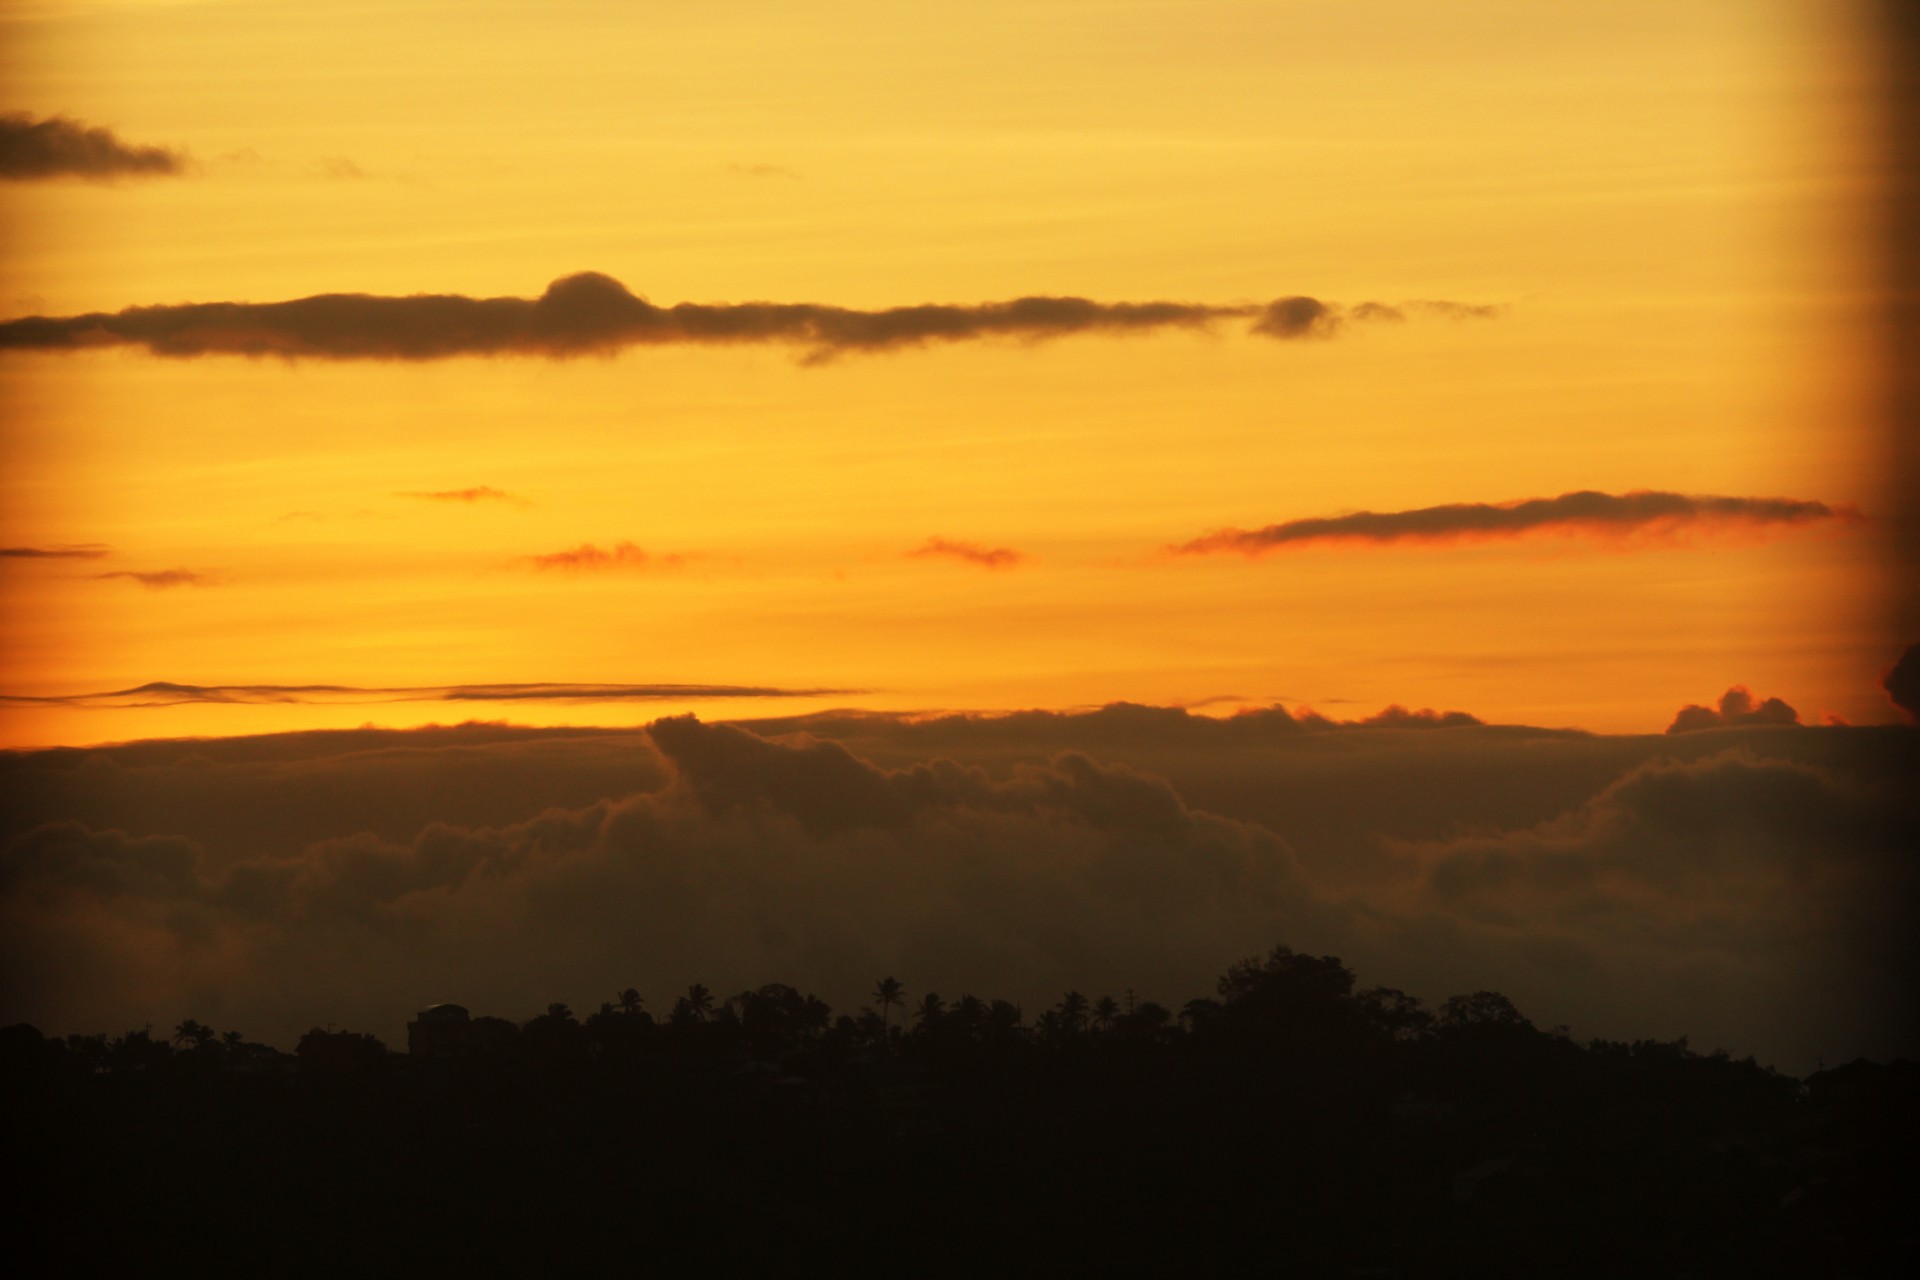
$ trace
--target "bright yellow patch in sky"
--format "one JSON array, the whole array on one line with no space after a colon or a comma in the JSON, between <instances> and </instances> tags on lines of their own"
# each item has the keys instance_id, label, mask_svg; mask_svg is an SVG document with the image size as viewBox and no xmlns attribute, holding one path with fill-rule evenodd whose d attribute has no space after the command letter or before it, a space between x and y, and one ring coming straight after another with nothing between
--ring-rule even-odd
<instances>
[{"instance_id":1,"label":"bright yellow patch in sky","mask_svg":"<svg viewBox=\"0 0 1920 1280\"><path fill-rule=\"evenodd\" d=\"M147 683L405 686L517 681L716 684L833 691L778 704L931 708L1304 702L1339 716L1395 702L1466 709L1488 719L1647 731L1737 681L1818 714L1885 719L1874 676L1893 657L1867 616L1879 585L1870 521L1611 540L1548 532L1507 541L1284 548L1257 559L1168 555L1201 533L1345 513L1641 490L1813 500L1873 510L1873 458L1856 363L1864 276L1851 248L1864 186L1847 32L1814 0L1594 0L1590 3L1066 3L282 3L18 4L3 14L5 110L66 115L192 155L183 177L7 184L4 318L341 292L536 297L556 276L600 270L656 303L774 301L870 308L1050 295L1228 304L1305 294L1345 304L1443 299L1502 307L1497 317L1351 324L1330 338L1277 342L1226 321L1207 331L967 342L806 364L793 346L639 347L606 357L382 363L155 357L135 348L1 354L0 541L11 548L104 546L103 557L3 559L5 694L88 694ZM487 715L603 723L768 711L765 699L605 703L0 708L0 742L14 745ZM933 537L1020 553L1010 567L911 553ZM645 552L569 570L536 557L627 543Z\"/></svg>"}]
</instances>

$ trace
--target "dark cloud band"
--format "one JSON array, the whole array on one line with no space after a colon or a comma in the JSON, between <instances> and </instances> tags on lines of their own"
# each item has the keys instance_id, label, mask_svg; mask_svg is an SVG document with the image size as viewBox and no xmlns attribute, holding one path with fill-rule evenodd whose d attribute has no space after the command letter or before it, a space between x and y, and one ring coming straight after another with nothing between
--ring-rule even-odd
<instances>
[{"instance_id":1,"label":"dark cloud band","mask_svg":"<svg viewBox=\"0 0 1920 1280\"><path fill-rule=\"evenodd\" d=\"M177 175L185 171L186 161L182 154L162 147L130 144L119 139L112 131L56 116L37 120L26 114L0 115L0 180L27 181L75 177L100 180L124 177Z\"/></svg>"},{"instance_id":2,"label":"dark cloud band","mask_svg":"<svg viewBox=\"0 0 1920 1280\"><path fill-rule=\"evenodd\" d=\"M1086 333L1146 333L1172 329L1205 329L1222 320L1252 320L1252 333L1283 340L1330 336L1344 321L1402 317L1384 304L1362 304L1350 310L1309 297L1285 298L1263 306L1148 302L1100 302L1084 298L1035 296L973 305L928 304L867 311L813 303L652 304L607 275L587 272L555 280L539 298L329 294L276 303L213 303L149 306L69 317L28 317L0 324L0 349L53 351L102 346L138 346L165 357L232 355L338 360L424 360L504 355L558 358L611 353L634 346L780 343L804 348L813 363L844 354L993 338L1035 340Z\"/></svg>"},{"instance_id":3,"label":"dark cloud band","mask_svg":"<svg viewBox=\"0 0 1920 1280\"><path fill-rule=\"evenodd\" d=\"M1858 518L1852 510L1811 500L1685 494L1656 491L1638 491L1617 495L1593 491L1497 504L1463 503L1392 512L1364 511L1341 516L1300 519L1253 530L1220 529L1171 549L1182 554L1233 552L1254 555L1285 546L1330 542L1379 543L1508 538L1544 531L1614 533L1661 530L1696 524L1747 525L1790 525Z\"/></svg>"},{"instance_id":4,"label":"dark cloud band","mask_svg":"<svg viewBox=\"0 0 1920 1280\"><path fill-rule=\"evenodd\" d=\"M51 546L18 546L0 547L0 559L100 559L110 555L110 549L103 544L66 544Z\"/></svg>"},{"instance_id":5,"label":"dark cloud band","mask_svg":"<svg viewBox=\"0 0 1920 1280\"><path fill-rule=\"evenodd\" d=\"M267 705L276 704L335 705L411 702L676 701L741 698L784 698L849 694L863 691L842 689L789 689L776 687L686 684L511 683L474 685L402 687L362 687L331 685L272 685L204 686L167 682L152 682L137 687L114 691L55 696L0 695L0 705L36 705L81 708L129 708L203 704Z\"/></svg>"}]
</instances>

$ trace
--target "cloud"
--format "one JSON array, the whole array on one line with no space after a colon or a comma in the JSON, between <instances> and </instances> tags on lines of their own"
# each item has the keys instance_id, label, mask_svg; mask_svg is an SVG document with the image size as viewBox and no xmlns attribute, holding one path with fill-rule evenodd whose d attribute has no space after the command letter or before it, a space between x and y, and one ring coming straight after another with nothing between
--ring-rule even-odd
<instances>
[{"instance_id":1,"label":"cloud","mask_svg":"<svg viewBox=\"0 0 1920 1280\"><path fill-rule=\"evenodd\" d=\"M786 689L774 687L696 684L512 683L468 685L365 687L334 685L197 685L158 681L127 689L93 693L42 696L0 695L0 705L39 705L81 708L123 708L164 707L186 704L297 705L353 705L402 702L644 701L743 698L811 697L858 693L849 689Z\"/></svg>"},{"instance_id":2,"label":"cloud","mask_svg":"<svg viewBox=\"0 0 1920 1280\"><path fill-rule=\"evenodd\" d=\"M0 180L27 181L75 177L98 180L126 177L181 175L186 169L186 155L163 147L125 143L108 130L57 116L37 120L26 113L0 115Z\"/></svg>"},{"instance_id":3,"label":"cloud","mask_svg":"<svg viewBox=\"0 0 1920 1280\"><path fill-rule=\"evenodd\" d=\"M1366 717L1354 723L1365 726L1395 728L1453 728L1482 725L1483 721L1468 713L1460 711L1439 712L1432 709L1409 710L1395 703L1372 716Z\"/></svg>"},{"instance_id":4,"label":"cloud","mask_svg":"<svg viewBox=\"0 0 1920 1280\"><path fill-rule=\"evenodd\" d=\"M167 589L184 586L199 586L214 585L215 579L203 573L182 568L174 568L160 571L116 571L92 575L95 579L103 580L122 579L134 581L150 589Z\"/></svg>"},{"instance_id":5,"label":"cloud","mask_svg":"<svg viewBox=\"0 0 1920 1280\"><path fill-rule=\"evenodd\" d=\"M1800 724L1797 711L1781 699L1770 697L1756 704L1750 692L1743 686L1736 685L1728 689L1720 698L1717 709L1691 703L1680 710L1666 732L1670 735L1700 730L1759 725L1774 726L1789 726Z\"/></svg>"},{"instance_id":6,"label":"cloud","mask_svg":"<svg viewBox=\"0 0 1920 1280\"><path fill-rule=\"evenodd\" d=\"M1505 991L1539 1020L1615 1037L1686 1035L1810 1070L1815 1057L1914 1050L1901 1003L1900 928L1915 908L1910 777L1920 765L1920 735L1903 728L1752 729L1732 755L1712 735L1615 737L1478 724L1425 733L1360 724L1325 730L1273 712L1214 720L1167 708L1115 707L1092 713L961 717L821 716L782 736L679 718L641 733L476 725L412 732L361 730L0 754L0 1023L26 1018L51 1031L108 1030L198 1016L285 1043L319 1020L397 1037L410 1010L440 998L521 1017L558 998L585 1008L630 983L657 1005L696 979L722 993L773 979L802 983L842 1008L858 1007L878 974L895 972L914 988L1052 1003L1066 987L1176 1000L1204 991L1226 961L1279 941L1341 956L1368 980L1404 985L1429 998L1485 988Z\"/></svg>"},{"instance_id":7,"label":"cloud","mask_svg":"<svg viewBox=\"0 0 1920 1280\"><path fill-rule=\"evenodd\" d=\"M149 306L69 317L34 316L0 323L0 349L57 351L132 344L164 357L231 355L340 360L429 360L468 356L572 357L609 354L634 346L784 343L802 348L816 364L839 355L996 338L1030 341L1087 333L1146 333L1171 329L1205 329L1224 319L1253 319L1255 334L1284 339L1328 336L1340 315L1336 305L1295 296L1265 306L1151 302L1099 302L1084 298L1035 296L971 305L929 304L866 311L814 303L652 304L605 274L585 272L554 280L539 298L330 294L274 303L231 302Z\"/></svg>"},{"instance_id":8,"label":"cloud","mask_svg":"<svg viewBox=\"0 0 1920 1280\"><path fill-rule=\"evenodd\" d=\"M527 557L536 570L582 571L672 569L682 566L688 558L684 554L652 555L630 541L621 541L604 550L597 545L584 543L570 549Z\"/></svg>"},{"instance_id":9,"label":"cloud","mask_svg":"<svg viewBox=\"0 0 1920 1280\"><path fill-rule=\"evenodd\" d=\"M313 1017L375 1026L450 989L475 1006L519 1014L599 973L655 974L662 985L699 980L725 991L795 972L850 1009L882 971L943 972L965 987L1040 1002L1077 982L1168 988L1205 982L1221 961L1287 929L1304 904L1286 845L1270 832L1190 809L1165 783L1070 755L999 778L948 761L882 770L829 743L773 744L728 727L666 720L651 732L669 779L664 786L499 826L430 825L402 842L355 834L312 843L294 856L223 860L199 842L50 822L19 834L4 850L0 888L0 1011L56 1026L200 1000L201 1014L286 1040ZM85 976L45 961L87 952Z\"/></svg>"},{"instance_id":10,"label":"cloud","mask_svg":"<svg viewBox=\"0 0 1920 1280\"><path fill-rule=\"evenodd\" d=\"M911 558L948 557L990 569L1011 568L1027 559L1023 553L1009 548L987 548L976 544L951 540L938 536L928 538L924 544L906 554Z\"/></svg>"},{"instance_id":11,"label":"cloud","mask_svg":"<svg viewBox=\"0 0 1920 1280\"><path fill-rule=\"evenodd\" d=\"M1882 678L1882 685L1890 700L1916 722L1920 724L1920 644L1909 646Z\"/></svg>"},{"instance_id":12,"label":"cloud","mask_svg":"<svg viewBox=\"0 0 1920 1280\"><path fill-rule=\"evenodd\" d=\"M432 491L401 491L395 496L438 502L454 502L470 504L486 501L495 501L524 504L526 500L494 487L482 485L460 489Z\"/></svg>"},{"instance_id":13,"label":"cloud","mask_svg":"<svg viewBox=\"0 0 1920 1280\"><path fill-rule=\"evenodd\" d=\"M86 544L68 544L42 547L30 546L0 547L0 558L41 559L101 559L110 555L110 548L103 544L90 543Z\"/></svg>"},{"instance_id":14,"label":"cloud","mask_svg":"<svg viewBox=\"0 0 1920 1280\"><path fill-rule=\"evenodd\" d=\"M1497 504L1463 503L1384 513L1364 511L1339 516L1299 519L1254 530L1223 528L1169 549L1182 555L1233 552L1254 556L1285 546L1337 543L1439 542L1511 538L1543 533L1662 534L1688 526L1757 527L1859 519L1857 511L1810 500L1685 494L1657 491L1635 491L1619 495L1579 490L1552 498L1526 499Z\"/></svg>"},{"instance_id":15,"label":"cloud","mask_svg":"<svg viewBox=\"0 0 1920 1280\"><path fill-rule=\"evenodd\" d=\"M1904 780L1733 750L1686 762L1654 760L1637 767L1571 812L1534 828L1456 840L1424 851L1437 904L1492 936L1556 938L1620 973L1650 984L1641 998L1654 1007L1670 1002L1660 981L1721 985L1729 1002L1770 1007L1807 1045L1841 1043L1876 1056L1909 1052L1916 1038L1911 931L1920 885L1910 853L1920 839L1920 817ZM1702 1023L1739 1011L1693 1014ZM1911 769L1910 750L1888 755Z\"/></svg>"}]
</instances>

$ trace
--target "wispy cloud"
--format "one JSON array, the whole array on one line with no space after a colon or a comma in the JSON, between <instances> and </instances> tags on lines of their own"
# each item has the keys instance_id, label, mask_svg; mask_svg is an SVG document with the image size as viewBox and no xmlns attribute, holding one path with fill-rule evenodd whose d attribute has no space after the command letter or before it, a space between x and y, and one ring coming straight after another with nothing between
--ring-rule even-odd
<instances>
[{"instance_id":1,"label":"wispy cloud","mask_svg":"<svg viewBox=\"0 0 1920 1280\"><path fill-rule=\"evenodd\" d=\"M605 549L593 544L583 543L576 547L555 552L530 556L528 560L538 571L590 571L668 569L679 568L688 557L679 553L656 555L649 553L630 541L621 541Z\"/></svg>"},{"instance_id":2,"label":"wispy cloud","mask_svg":"<svg viewBox=\"0 0 1920 1280\"><path fill-rule=\"evenodd\" d=\"M1377 544L1513 538L1541 532L1661 533L1693 525L1747 526L1798 525L1822 521L1859 519L1857 511L1814 501L1773 497L1742 497L1639 491L1618 495L1580 490L1551 498L1536 498L1496 504L1464 503L1390 512L1363 511L1339 516L1298 519L1254 530L1220 529L1170 549L1183 555L1235 552L1251 556L1290 546L1327 543Z\"/></svg>"},{"instance_id":3,"label":"wispy cloud","mask_svg":"<svg viewBox=\"0 0 1920 1280\"><path fill-rule=\"evenodd\" d=\"M101 181L127 177L179 175L187 168L185 154L159 146L130 144L119 139L111 130L56 116L37 120L24 112L0 116L0 180L29 181L76 177Z\"/></svg>"},{"instance_id":4,"label":"wispy cloud","mask_svg":"<svg viewBox=\"0 0 1920 1280\"><path fill-rule=\"evenodd\" d=\"M482 502L501 502L525 504L525 499L491 486L483 485L459 489L428 491L400 491L395 496L421 500L472 504Z\"/></svg>"},{"instance_id":5,"label":"wispy cloud","mask_svg":"<svg viewBox=\"0 0 1920 1280\"><path fill-rule=\"evenodd\" d=\"M436 686L384 686L364 687L326 684L282 685L198 685L158 681L127 689L51 696L0 695L0 704L56 706L85 709L163 707L190 704L280 705L351 705L413 702L672 701L748 698L787 698L848 695L865 691L846 689L658 683L645 684L540 682Z\"/></svg>"},{"instance_id":6,"label":"wispy cloud","mask_svg":"<svg viewBox=\"0 0 1920 1280\"><path fill-rule=\"evenodd\" d=\"M339 360L418 360L507 355L558 358L608 354L633 346L785 344L803 348L810 363L846 354L996 338L1031 341L1077 334L1201 330L1230 319L1252 320L1251 333L1282 340L1331 336L1345 320L1377 319L1393 309L1370 303L1349 309L1313 298L1288 297L1266 305L1096 301L1080 297L1033 296L978 304L927 304L866 311L816 303L652 304L607 275L589 272L556 279L539 298L330 294L274 303L228 302L148 306L68 317L29 317L0 324L0 349L64 350L117 345L138 346L165 357L232 355Z\"/></svg>"},{"instance_id":7,"label":"wispy cloud","mask_svg":"<svg viewBox=\"0 0 1920 1280\"><path fill-rule=\"evenodd\" d=\"M1009 548L988 548L972 543L952 540L938 536L928 538L924 544L906 554L911 558L930 558L941 557L955 559L990 569L1010 568L1028 559L1022 552Z\"/></svg>"},{"instance_id":8,"label":"wispy cloud","mask_svg":"<svg viewBox=\"0 0 1920 1280\"><path fill-rule=\"evenodd\" d=\"M166 589L185 586L200 586L213 585L215 581L210 575L182 568L174 568L160 571L116 571L93 575L96 579L107 580L117 579L134 581L150 589Z\"/></svg>"},{"instance_id":9,"label":"wispy cloud","mask_svg":"<svg viewBox=\"0 0 1920 1280\"><path fill-rule=\"evenodd\" d=\"M103 544L67 544L48 546L20 546L0 547L0 559L101 559L110 555L110 548Z\"/></svg>"}]
</instances>

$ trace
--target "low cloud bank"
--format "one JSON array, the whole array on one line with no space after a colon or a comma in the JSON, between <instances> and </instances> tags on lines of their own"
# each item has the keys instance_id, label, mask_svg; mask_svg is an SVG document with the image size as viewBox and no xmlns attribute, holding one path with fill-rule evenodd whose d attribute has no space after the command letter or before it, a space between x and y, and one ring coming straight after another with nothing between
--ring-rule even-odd
<instances>
[{"instance_id":1,"label":"low cloud bank","mask_svg":"<svg viewBox=\"0 0 1920 1280\"><path fill-rule=\"evenodd\" d=\"M468 356L570 357L604 355L635 346L781 344L803 348L812 363L840 355L997 338L1031 341L1080 334L1206 329L1223 320L1252 319L1252 333L1280 340L1330 336L1344 319L1380 318L1381 303L1347 310L1313 298L1286 298L1264 306L1168 302L1100 302L1084 298L1036 296L971 305L933 304L862 310L815 303L653 304L605 274L585 272L554 280L539 298L328 294L275 303L228 302L130 307L119 312L63 317L36 316L0 323L0 350L67 350L106 346L138 346L158 356L181 358L215 355L276 356L290 359L423 361Z\"/></svg>"},{"instance_id":2,"label":"low cloud bank","mask_svg":"<svg viewBox=\"0 0 1920 1280\"><path fill-rule=\"evenodd\" d=\"M1286 547L1331 543L1378 544L1507 539L1539 533L1639 534L1671 532L1689 526L1786 526L1859 518L1855 512L1816 501L1786 498L1692 495L1658 491L1635 491L1618 495L1582 490L1553 497L1498 503L1461 503L1392 512L1363 511L1340 516L1299 519L1252 530L1222 528L1170 549L1188 555L1234 552L1252 557Z\"/></svg>"},{"instance_id":3,"label":"low cloud bank","mask_svg":"<svg viewBox=\"0 0 1920 1280\"><path fill-rule=\"evenodd\" d=\"M0 1015L62 1033L200 1018L286 1042L317 1020L397 1035L411 1009L440 998L521 1017L558 998L588 1009L628 984L658 1004L696 980L723 994L771 979L793 981L853 1009L885 972L921 991L1005 995L1037 1008L1070 986L1164 998L1201 990L1227 959L1285 941L1428 997L1498 988L1543 1023L1570 1022L1578 1035L1681 1035L1808 1070L1816 1058L1915 1051L1907 941L1919 893L1912 861L1920 735L1904 728L1755 728L1622 738L1467 724L1427 733L1379 724L1320 729L1277 715L1211 722L1160 707L1106 713L919 722L846 716L844 742L805 732L777 736L676 718L641 734L470 727L410 733L311 734L0 756L6 847L0 858Z\"/></svg>"}]
</instances>

